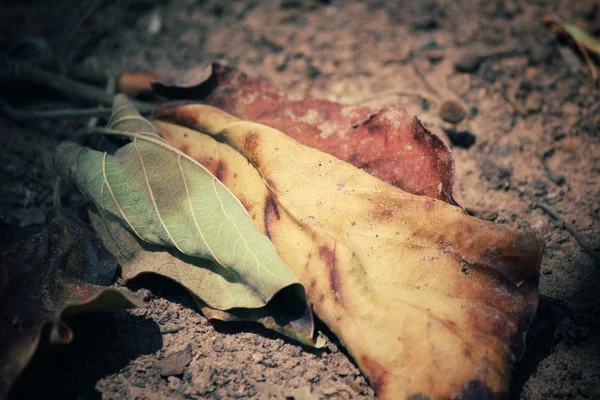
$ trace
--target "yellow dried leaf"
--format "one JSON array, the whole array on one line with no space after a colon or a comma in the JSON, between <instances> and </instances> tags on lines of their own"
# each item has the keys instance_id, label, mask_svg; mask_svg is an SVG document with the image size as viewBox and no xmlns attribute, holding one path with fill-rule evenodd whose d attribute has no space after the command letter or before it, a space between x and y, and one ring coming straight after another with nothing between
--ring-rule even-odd
<instances>
[{"instance_id":1,"label":"yellow dried leaf","mask_svg":"<svg viewBox=\"0 0 600 400\"><path fill-rule=\"evenodd\" d=\"M371 382L380 399L395 399L418 395L440 398L460 397L478 394L507 397L510 362L521 355L524 334L536 310L541 246L535 234L515 232L469 216L460 208L438 200L406 193L332 156L302 145L279 131L259 124L241 120L210 106L173 104L160 107L155 114L160 119L176 121L179 125L158 121L153 122L165 140L205 165L242 201L258 228L266 233L283 259L307 289L309 299L318 315L339 338ZM199 133L215 136L219 141Z\"/></svg>"}]
</instances>

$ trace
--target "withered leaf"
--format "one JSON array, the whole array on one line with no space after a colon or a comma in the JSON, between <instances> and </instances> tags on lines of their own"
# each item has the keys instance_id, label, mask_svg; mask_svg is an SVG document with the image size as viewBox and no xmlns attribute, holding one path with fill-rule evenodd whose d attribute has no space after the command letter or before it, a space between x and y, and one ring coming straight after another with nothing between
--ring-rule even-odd
<instances>
[{"instance_id":1,"label":"withered leaf","mask_svg":"<svg viewBox=\"0 0 600 400\"><path fill-rule=\"evenodd\" d=\"M152 91L151 83L161 81L161 78L153 72L141 70L143 71L121 71L116 78L115 84L117 93L121 93L131 97L144 98L152 98L154 95Z\"/></svg>"},{"instance_id":2,"label":"withered leaf","mask_svg":"<svg viewBox=\"0 0 600 400\"><path fill-rule=\"evenodd\" d=\"M523 338L537 308L537 292L542 245L535 234L512 231L469 216L460 208L439 200L404 192L330 155L303 145L281 132L263 125L242 120L210 106L170 104L156 109L155 116L193 129L158 120L153 123L165 139L209 167L216 165L222 180L248 209L257 227L268 235L279 253L307 289L308 297L318 315L340 339L371 382L380 398L394 399L418 396L425 398L465 398L478 393L488 397L507 397L511 360L519 358L523 349ZM201 133L217 137L217 141Z\"/></svg>"},{"instance_id":3,"label":"withered leaf","mask_svg":"<svg viewBox=\"0 0 600 400\"><path fill-rule=\"evenodd\" d=\"M119 259L125 280L146 273L156 273L170 278L183 285L198 299L205 314L211 318L255 320L304 343L315 345L312 313L307 303L304 288L278 255L270 241L256 229L243 206L235 196L202 165L164 142L148 121L141 117L125 96L116 97L107 132L130 137L134 140L111 155L69 143L62 144L57 150L56 163L60 175L77 187L93 204L92 221L106 247ZM284 308L272 306L273 301L283 301L290 307Z\"/></svg>"},{"instance_id":4,"label":"withered leaf","mask_svg":"<svg viewBox=\"0 0 600 400\"><path fill-rule=\"evenodd\" d=\"M117 267L116 259L93 237L83 224L61 210L58 215L40 232L4 251L0 256L0 341L0 398L5 398L14 382L32 358L45 327L49 326L51 343L70 343L74 334L61 318L66 315L84 312L117 310L141 305L140 297L128 291L105 286L110 284Z\"/></svg>"},{"instance_id":5,"label":"withered leaf","mask_svg":"<svg viewBox=\"0 0 600 400\"><path fill-rule=\"evenodd\" d=\"M265 81L252 78L237 70L215 62L210 76L198 85L189 87L166 86L159 83L153 84L154 91L159 95L172 99L189 99L203 102L224 110L242 119L260 123L282 131L303 144L321 150L349 163L407 192L442 200L451 204L456 204L452 195L454 164L453 158L447 146L436 136L432 134L415 118L410 118L403 109L390 107L376 111L364 106L345 105L325 100L310 98L303 100L292 100L282 91Z\"/></svg>"}]
</instances>

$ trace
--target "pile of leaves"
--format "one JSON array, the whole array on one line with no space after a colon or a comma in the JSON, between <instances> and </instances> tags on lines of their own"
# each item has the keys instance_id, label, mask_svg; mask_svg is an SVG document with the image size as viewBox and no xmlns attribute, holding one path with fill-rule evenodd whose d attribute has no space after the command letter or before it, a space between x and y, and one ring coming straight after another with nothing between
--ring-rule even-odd
<instances>
[{"instance_id":1,"label":"pile of leaves","mask_svg":"<svg viewBox=\"0 0 600 400\"><path fill-rule=\"evenodd\" d=\"M252 320L310 346L321 346L324 338L315 330L313 311L340 340L372 384L380 398L507 397L511 363L521 357L526 333L537 306L541 243L535 234L506 229L468 215L452 198L453 157L443 142L400 108L371 109L360 106L346 106L319 99L294 100L265 81L255 80L232 68L215 63L210 77L193 87L154 85L156 94L175 101L156 107L150 120L143 117L123 95L116 96L111 119L98 133L128 137L132 141L110 154L67 142L58 148L54 162L60 175L89 199L89 218L103 245L117 258L126 281L148 272L169 277L187 288L206 317L224 320Z\"/></svg>"}]
</instances>

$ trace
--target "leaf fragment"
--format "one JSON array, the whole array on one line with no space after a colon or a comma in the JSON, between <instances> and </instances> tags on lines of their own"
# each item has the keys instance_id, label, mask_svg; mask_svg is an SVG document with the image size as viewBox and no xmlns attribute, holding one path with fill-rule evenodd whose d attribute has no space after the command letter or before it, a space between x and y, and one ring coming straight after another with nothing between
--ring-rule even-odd
<instances>
[{"instance_id":1,"label":"leaf fragment","mask_svg":"<svg viewBox=\"0 0 600 400\"><path fill-rule=\"evenodd\" d=\"M584 57L591 77L594 84L598 84L598 74L597 69L589 54L591 52L597 55L600 55L600 40L592 36L574 24L557 16L546 16L544 19L544 24L554 27L558 32L562 32L571 37L580 50Z\"/></svg>"}]
</instances>

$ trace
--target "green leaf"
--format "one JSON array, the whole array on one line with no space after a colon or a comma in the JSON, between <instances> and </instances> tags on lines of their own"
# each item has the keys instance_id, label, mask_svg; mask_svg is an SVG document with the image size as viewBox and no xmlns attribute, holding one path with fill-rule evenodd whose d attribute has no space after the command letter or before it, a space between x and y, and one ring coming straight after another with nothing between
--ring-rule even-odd
<instances>
[{"instance_id":1,"label":"green leaf","mask_svg":"<svg viewBox=\"0 0 600 400\"><path fill-rule=\"evenodd\" d=\"M272 317L283 322L274 327L266 322L262 325L285 333L305 343L312 344L313 328L312 314L306 302L305 290L276 252L271 242L258 231L240 201L207 170L194 160L164 142L151 124L140 115L124 96L117 96L106 132L131 137L134 141L119 149L113 156L71 143L65 143L58 147L55 163L60 174L78 188L93 204L104 224L103 230L96 217L95 225L105 245L119 260L123 267L124 278L130 279L142 273L158 273L181 283L211 309L239 315L240 310L255 309L251 312L241 311L242 316L264 323L264 312L273 308L267 305L280 292L296 304L294 317L301 320L293 322L288 318ZM303 327L301 333L289 327L295 323ZM262 309L258 317L256 309Z\"/></svg>"}]
</instances>

